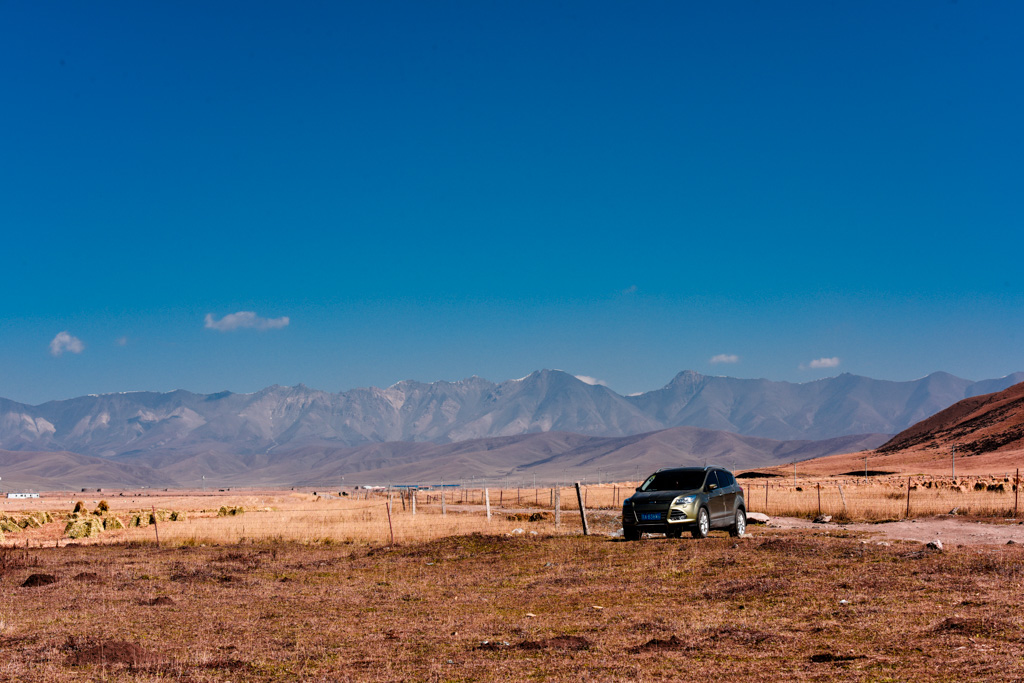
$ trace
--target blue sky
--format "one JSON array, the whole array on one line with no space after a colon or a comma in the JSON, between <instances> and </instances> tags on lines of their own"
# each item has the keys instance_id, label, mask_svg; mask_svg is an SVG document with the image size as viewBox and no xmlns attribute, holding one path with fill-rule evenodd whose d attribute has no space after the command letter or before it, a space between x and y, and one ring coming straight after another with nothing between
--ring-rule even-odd
<instances>
[{"instance_id":1,"label":"blue sky","mask_svg":"<svg viewBox=\"0 0 1024 683\"><path fill-rule=\"evenodd\" d=\"M660 387L680 370L803 382L846 371L899 381L942 370L978 380L1024 369L1022 158L1024 154L1024 7L1014 2L743 2L73 3L0 3L0 227L0 396L27 402L122 390L252 391L278 382L335 391L408 379L513 378L544 367L598 378L622 394Z\"/></svg>"}]
</instances>

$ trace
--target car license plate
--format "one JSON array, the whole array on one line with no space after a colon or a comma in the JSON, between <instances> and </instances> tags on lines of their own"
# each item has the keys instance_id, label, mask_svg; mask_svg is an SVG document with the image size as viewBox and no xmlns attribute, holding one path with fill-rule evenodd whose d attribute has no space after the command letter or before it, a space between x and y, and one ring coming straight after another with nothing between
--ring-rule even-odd
<instances>
[{"instance_id":1,"label":"car license plate","mask_svg":"<svg viewBox=\"0 0 1024 683\"><path fill-rule=\"evenodd\" d=\"M639 514L641 521L660 521L661 517L661 514L657 512L647 512Z\"/></svg>"}]
</instances>

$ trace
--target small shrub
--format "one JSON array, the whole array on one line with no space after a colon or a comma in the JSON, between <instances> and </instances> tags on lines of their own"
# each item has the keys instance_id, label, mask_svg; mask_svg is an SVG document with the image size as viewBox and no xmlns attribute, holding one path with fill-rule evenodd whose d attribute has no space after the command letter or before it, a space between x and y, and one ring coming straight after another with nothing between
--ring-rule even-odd
<instances>
[{"instance_id":1,"label":"small shrub","mask_svg":"<svg viewBox=\"0 0 1024 683\"><path fill-rule=\"evenodd\" d=\"M104 514L108 513L110 509L108 501L102 499L98 504L96 510L99 513Z\"/></svg>"},{"instance_id":2,"label":"small shrub","mask_svg":"<svg viewBox=\"0 0 1024 683\"><path fill-rule=\"evenodd\" d=\"M75 506L72 512L75 513L86 513L86 507L83 501L78 501Z\"/></svg>"}]
</instances>

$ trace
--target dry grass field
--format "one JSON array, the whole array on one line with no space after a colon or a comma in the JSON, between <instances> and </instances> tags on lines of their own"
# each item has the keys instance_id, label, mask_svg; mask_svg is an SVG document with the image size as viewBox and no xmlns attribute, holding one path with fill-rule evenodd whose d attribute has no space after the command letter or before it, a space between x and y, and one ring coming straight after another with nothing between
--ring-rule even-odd
<instances>
[{"instance_id":1,"label":"dry grass field","mask_svg":"<svg viewBox=\"0 0 1024 683\"><path fill-rule=\"evenodd\" d=\"M4 501L0 513L12 519L43 508L58 514L54 522L8 534L0 553L0 681L631 681L678 680L694 671L715 672L711 679L887 681L936 680L1012 680L1024 678L1024 620L1019 607L1024 585L1024 546L949 546L943 551L928 550L920 542L880 540L831 525L796 531L751 526L750 537L731 540L722 531L703 541L651 538L631 544L608 535L619 528L617 505L632 485L589 487L585 494L593 536L582 537L574 491L563 489L561 526L555 527L550 490L489 492L493 519L486 520L479 492L448 492L443 516L435 493L420 492L414 516L411 500L394 497L389 526L385 495L270 491L109 493L109 514L123 518L145 509L186 510L187 520L105 532L93 538L67 539L62 518L84 494L59 494L33 501ZM870 501L905 505L906 490L878 482L859 486L852 480L843 485L848 505L866 518L890 514ZM816 482L770 482L769 502L804 516L816 513ZM1013 493L925 488L922 479L911 492L912 510L933 494L937 506L952 494L1001 511ZM220 507L245 507L242 514L219 516ZM750 485L752 509L764 484ZM94 494L83 501L90 511L99 503Z\"/></svg>"},{"instance_id":2,"label":"dry grass field","mask_svg":"<svg viewBox=\"0 0 1024 683\"><path fill-rule=\"evenodd\" d=\"M1019 606L1024 570L1024 551L1018 546L928 551L918 543L877 544L833 529L809 533L755 530L750 538L735 540L718 533L707 541L652 539L630 544L603 536L473 534L381 545L270 540L209 546L156 547L152 542L0 550L0 681L520 681L524 680L671 681L696 671L715 672L711 679L889 681L936 680L1015 680L1024 676L1024 625Z\"/></svg>"},{"instance_id":3,"label":"dry grass field","mask_svg":"<svg viewBox=\"0 0 1024 683\"><path fill-rule=\"evenodd\" d=\"M490 534L526 533L577 534L582 528L574 489L540 489L419 491L414 512L412 496L408 493L358 490L313 493L275 490L245 490L205 493L193 491L157 492L54 493L35 500L0 500L0 515L16 521L35 511L47 510L56 518L53 523L6 533L0 545L41 546L159 541L167 546L227 544L254 541L284 541L304 543L405 543L473 533ZM909 477L831 477L793 480L789 478L742 480L748 511L777 516L813 518L820 514L831 515L836 522L873 522L944 515L956 510L957 515L994 521L1017 517L1022 504L1012 476L963 477L956 480L934 476ZM617 531L621 500L633 492L635 482L589 486L582 491L585 508L599 533ZM104 531L96 536L71 540L64 531L69 515L79 500L89 514L99 506L102 495L110 510L102 516L120 519L128 528ZM183 512L184 521L159 520L157 524L129 525L134 515L148 519L152 511ZM491 518L485 516L485 500L490 502ZM224 515L222 509L245 511ZM556 499L561 513L555 514Z\"/></svg>"}]
</instances>

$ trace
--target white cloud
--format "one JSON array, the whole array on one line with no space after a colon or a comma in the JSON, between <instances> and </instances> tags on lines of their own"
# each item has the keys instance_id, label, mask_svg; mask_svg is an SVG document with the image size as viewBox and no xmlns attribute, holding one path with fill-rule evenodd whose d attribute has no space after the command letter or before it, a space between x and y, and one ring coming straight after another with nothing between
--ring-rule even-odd
<instances>
[{"instance_id":1,"label":"white cloud","mask_svg":"<svg viewBox=\"0 0 1024 683\"><path fill-rule=\"evenodd\" d=\"M710 364L717 364L724 363L733 364L739 362L739 356L734 354L717 354L710 359Z\"/></svg>"},{"instance_id":2,"label":"white cloud","mask_svg":"<svg viewBox=\"0 0 1024 683\"><path fill-rule=\"evenodd\" d=\"M288 326L290 322L289 317L285 316L277 318L263 318L250 311L241 311L229 314L218 320L211 314L205 315L205 328L225 332L243 328L250 328L260 330L278 329Z\"/></svg>"},{"instance_id":3,"label":"white cloud","mask_svg":"<svg viewBox=\"0 0 1024 683\"><path fill-rule=\"evenodd\" d=\"M85 348L84 343L78 338L71 335L66 331L60 331L49 344L50 352L53 356L60 356L66 351L71 353L80 354Z\"/></svg>"},{"instance_id":4,"label":"white cloud","mask_svg":"<svg viewBox=\"0 0 1024 683\"><path fill-rule=\"evenodd\" d=\"M808 367L812 369L832 368L840 366L840 359L837 357L825 357L813 360L806 366L801 365L801 369Z\"/></svg>"},{"instance_id":5,"label":"white cloud","mask_svg":"<svg viewBox=\"0 0 1024 683\"><path fill-rule=\"evenodd\" d=\"M606 382L602 380L587 376L580 375L576 375L575 378L589 385L594 385L607 386Z\"/></svg>"}]
</instances>

